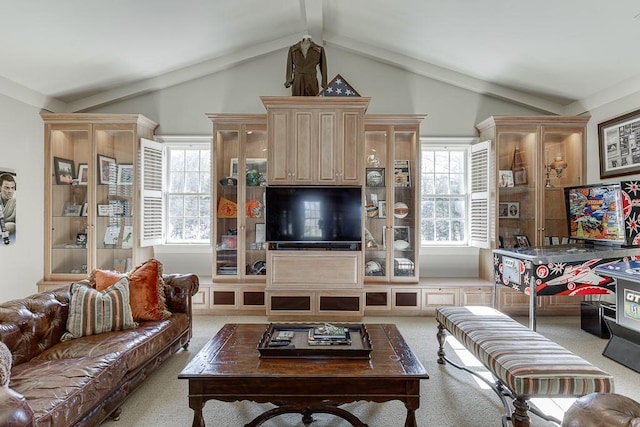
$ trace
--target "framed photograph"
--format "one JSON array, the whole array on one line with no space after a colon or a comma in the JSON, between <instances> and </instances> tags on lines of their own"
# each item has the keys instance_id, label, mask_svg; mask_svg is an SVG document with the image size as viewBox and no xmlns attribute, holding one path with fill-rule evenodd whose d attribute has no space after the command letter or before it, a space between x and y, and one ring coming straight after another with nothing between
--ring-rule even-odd
<instances>
[{"instance_id":1,"label":"framed photograph","mask_svg":"<svg viewBox=\"0 0 640 427\"><path fill-rule=\"evenodd\" d=\"M73 160L57 157L53 157L54 165L54 169L56 184L71 184L73 183L75 167Z\"/></svg>"},{"instance_id":2,"label":"framed photograph","mask_svg":"<svg viewBox=\"0 0 640 427\"><path fill-rule=\"evenodd\" d=\"M80 216L82 212L82 209L83 205L81 204L76 204L72 202L68 202L64 203L63 216Z\"/></svg>"},{"instance_id":3,"label":"framed photograph","mask_svg":"<svg viewBox=\"0 0 640 427\"><path fill-rule=\"evenodd\" d=\"M522 234L514 234L515 247L529 247L531 246L529 240L527 236Z\"/></svg>"},{"instance_id":4,"label":"framed photograph","mask_svg":"<svg viewBox=\"0 0 640 427\"><path fill-rule=\"evenodd\" d=\"M98 154L98 184L116 184L117 165L115 159L104 155Z\"/></svg>"},{"instance_id":5,"label":"framed photograph","mask_svg":"<svg viewBox=\"0 0 640 427\"><path fill-rule=\"evenodd\" d=\"M387 216L386 214L387 204L386 200L379 200L378 203L378 217L381 218L386 218Z\"/></svg>"},{"instance_id":6,"label":"framed photograph","mask_svg":"<svg viewBox=\"0 0 640 427\"><path fill-rule=\"evenodd\" d=\"M265 235L266 227L265 223L256 223L255 226L255 242L258 243L264 243L265 241Z\"/></svg>"},{"instance_id":7,"label":"framed photograph","mask_svg":"<svg viewBox=\"0 0 640 427\"><path fill-rule=\"evenodd\" d=\"M77 177L79 186L80 185L88 185L89 177L88 165L85 163L80 163L78 166L78 170Z\"/></svg>"},{"instance_id":8,"label":"framed photograph","mask_svg":"<svg viewBox=\"0 0 640 427\"><path fill-rule=\"evenodd\" d=\"M88 203L84 203L82 207L81 216L88 216Z\"/></svg>"},{"instance_id":9,"label":"framed photograph","mask_svg":"<svg viewBox=\"0 0 640 427\"><path fill-rule=\"evenodd\" d=\"M117 174L116 183L119 185L133 185L134 175L134 170L132 164L119 164L117 167Z\"/></svg>"},{"instance_id":10,"label":"framed photograph","mask_svg":"<svg viewBox=\"0 0 640 427\"><path fill-rule=\"evenodd\" d=\"M520 217L519 202L505 202L503 203L499 203L499 218L507 218L516 219Z\"/></svg>"},{"instance_id":11,"label":"framed photograph","mask_svg":"<svg viewBox=\"0 0 640 427\"><path fill-rule=\"evenodd\" d=\"M410 164L409 160L394 160L394 179L396 187L411 187L410 170Z\"/></svg>"},{"instance_id":12,"label":"framed photograph","mask_svg":"<svg viewBox=\"0 0 640 427\"><path fill-rule=\"evenodd\" d=\"M112 214L112 206L110 205L101 204L97 206L98 210L98 216L111 216Z\"/></svg>"},{"instance_id":13,"label":"framed photograph","mask_svg":"<svg viewBox=\"0 0 640 427\"><path fill-rule=\"evenodd\" d=\"M523 185L527 184L527 172L525 168L520 169L512 171L513 175L514 185Z\"/></svg>"},{"instance_id":14,"label":"framed photograph","mask_svg":"<svg viewBox=\"0 0 640 427\"><path fill-rule=\"evenodd\" d=\"M640 173L640 146L638 143L640 140L640 109L606 121L598 124L598 131L600 170L600 178L603 179L620 176Z\"/></svg>"},{"instance_id":15,"label":"framed photograph","mask_svg":"<svg viewBox=\"0 0 640 427\"><path fill-rule=\"evenodd\" d=\"M103 241L104 245L116 245L117 243L120 232L120 227L117 225L110 225L105 229L105 233Z\"/></svg>"},{"instance_id":16,"label":"framed photograph","mask_svg":"<svg viewBox=\"0 0 640 427\"><path fill-rule=\"evenodd\" d=\"M393 249L396 250L401 251L410 249L411 245L411 238L410 227L406 226L393 226ZM385 233L382 234L383 242L383 246L386 247L387 245L385 238Z\"/></svg>"},{"instance_id":17,"label":"framed photograph","mask_svg":"<svg viewBox=\"0 0 640 427\"><path fill-rule=\"evenodd\" d=\"M256 169L261 174L265 180L267 176L267 158L245 158L246 165L245 163L246 168L245 172L249 170ZM238 179L238 158L231 158L230 163L230 177Z\"/></svg>"},{"instance_id":18,"label":"framed photograph","mask_svg":"<svg viewBox=\"0 0 640 427\"><path fill-rule=\"evenodd\" d=\"M509 170L499 170L498 178L499 177L498 183L500 188L513 187L514 187L514 182L513 171Z\"/></svg>"},{"instance_id":19,"label":"framed photograph","mask_svg":"<svg viewBox=\"0 0 640 427\"><path fill-rule=\"evenodd\" d=\"M375 168L366 168L366 185L369 187L385 187L385 168L373 167Z\"/></svg>"}]
</instances>

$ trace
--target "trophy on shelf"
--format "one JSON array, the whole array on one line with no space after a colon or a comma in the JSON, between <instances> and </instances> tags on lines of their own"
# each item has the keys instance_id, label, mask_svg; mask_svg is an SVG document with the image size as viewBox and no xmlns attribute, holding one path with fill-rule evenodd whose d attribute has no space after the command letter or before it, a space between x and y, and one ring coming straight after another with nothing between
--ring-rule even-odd
<instances>
[{"instance_id":1,"label":"trophy on shelf","mask_svg":"<svg viewBox=\"0 0 640 427\"><path fill-rule=\"evenodd\" d=\"M546 182L545 187L550 188L548 187L552 187L550 180L550 174L555 171L556 176L559 180L561 177L563 172L568 166L567 162L563 158L562 153L557 153L554 159L554 161L548 164L545 164L546 178ZM546 157L544 158L548 159L548 152Z\"/></svg>"}]
</instances>

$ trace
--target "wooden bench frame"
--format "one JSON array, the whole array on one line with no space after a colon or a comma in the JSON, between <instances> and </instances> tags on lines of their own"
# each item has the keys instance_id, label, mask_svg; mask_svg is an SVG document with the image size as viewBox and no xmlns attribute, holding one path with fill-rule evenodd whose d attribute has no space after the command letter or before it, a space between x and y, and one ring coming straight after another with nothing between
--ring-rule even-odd
<instances>
[{"instance_id":1,"label":"wooden bench frame","mask_svg":"<svg viewBox=\"0 0 640 427\"><path fill-rule=\"evenodd\" d=\"M546 420L560 424L560 420L542 413L535 408L530 408L527 400L533 396L544 397L579 396L592 392L572 389L573 393L566 393L562 390L536 394L519 394L508 387L504 381L516 379L537 383L536 377L529 377L527 373L513 372L506 365L499 368L507 380L503 380L482 357L494 363L499 363L498 358L509 356L512 362L519 355L519 351L526 350L529 355L534 354L541 343L560 357L566 356L571 362L565 374L562 370L554 370L555 376L561 381L573 381L581 378L580 373L584 369L584 379L590 379L592 384L584 387L599 388L595 391L608 392L613 391L613 381L612 377L565 349L496 310L488 307L447 307L436 309L438 349L438 363L443 365L448 364L472 374L483 381L499 396L506 412L502 419L502 426L507 427L509 420L514 427L530 427L529 411ZM494 377L494 383L468 368L458 365L447 358L444 348L446 341L447 331L460 340L462 345L473 354ZM491 337L490 331L492 326L499 332L503 332L500 327L506 327L513 334L520 333L524 337L518 337L518 350L510 354L507 346L500 347L500 343L508 342L503 335L499 337ZM459 339L453 331L448 331L447 326L441 321L441 317L453 327L458 328L460 323L466 323L458 331L468 342ZM484 311L489 315L486 327L482 322L482 317L478 316L476 321L474 311ZM506 397L512 398L513 412L512 411ZM483 344L489 344L490 351L484 350ZM560 359L558 365L562 367L564 361ZM471 343L476 349L468 348ZM483 353L481 357L474 352ZM542 366L551 367L550 363ZM468 333L474 334L471 338ZM526 341L525 336L530 338ZM481 338L476 339L480 334ZM516 363L515 368L519 368Z\"/></svg>"}]
</instances>

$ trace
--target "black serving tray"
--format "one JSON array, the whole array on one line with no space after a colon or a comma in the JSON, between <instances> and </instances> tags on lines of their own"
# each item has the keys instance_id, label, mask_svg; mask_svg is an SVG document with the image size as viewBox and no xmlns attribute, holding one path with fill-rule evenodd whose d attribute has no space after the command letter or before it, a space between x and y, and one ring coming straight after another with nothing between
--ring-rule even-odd
<instances>
[{"instance_id":1,"label":"black serving tray","mask_svg":"<svg viewBox=\"0 0 640 427\"><path fill-rule=\"evenodd\" d=\"M353 359L369 359L372 348L370 337L364 324L335 324L333 325L347 328L351 339L351 344L321 345L308 345L309 330L323 325L320 323L294 323L290 324L284 323L270 323L257 347L261 358L330 358ZM289 345L278 347L270 346L272 338L278 336L279 331L293 331L294 335Z\"/></svg>"}]
</instances>

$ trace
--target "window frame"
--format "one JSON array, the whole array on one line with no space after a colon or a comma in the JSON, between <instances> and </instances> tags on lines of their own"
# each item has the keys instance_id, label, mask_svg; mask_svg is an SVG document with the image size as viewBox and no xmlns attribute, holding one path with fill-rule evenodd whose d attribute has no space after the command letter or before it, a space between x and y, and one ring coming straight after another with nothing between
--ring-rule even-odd
<instances>
[{"instance_id":1,"label":"window frame","mask_svg":"<svg viewBox=\"0 0 640 427\"><path fill-rule=\"evenodd\" d=\"M162 246L211 246L211 238L207 241L195 241L179 240L173 241L169 240L169 235L168 231L169 223L168 215L169 209L169 195L172 194L169 190L169 177L171 173L169 162L170 158L169 152L173 149L185 149L189 148L209 150L209 157L211 157L212 144L213 140L211 136L198 136L182 135L180 136L166 135L156 136L157 141L163 145L163 161L165 171L163 175L162 193L163 219L163 233ZM211 231L213 229L212 220L211 216L209 219ZM212 199L213 192L210 190L207 194ZM213 172L210 167L210 174ZM206 193L198 193L203 195Z\"/></svg>"},{"instance_id":2,"label":"window frame","mask_svg":"<svg viewBox=\"0 0 640 427\"><path fill-rule=\"evenodd\" d=\"M470 160L471 146L479 141L477 137L420 137L420 152L419 154L421 159L424 150L434 151L463 151L464 161L464 168L465 194L462 196L455 196L455 198L463 198L465 205L465 212L464 216L465 226L465 240L460 242L454 241L436 241L425 243L422 240L422 233L420 233L420 248L429 248L441 246L446 247L471 247L470 230L470 218L471 182ZM420 187L420 210L422 213L422 204L424 196L435 196L430 194L426 195L422 186ZM420 179L422 179L422 168L424 167L421 161L421 168L419 172ZM420 228L423 225L419 224Z\"/></svg>"}]
</instances>

